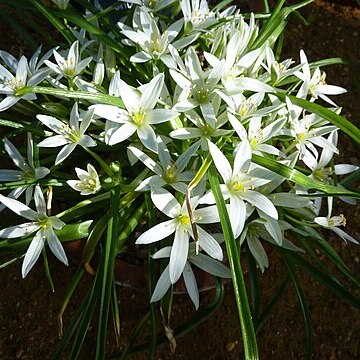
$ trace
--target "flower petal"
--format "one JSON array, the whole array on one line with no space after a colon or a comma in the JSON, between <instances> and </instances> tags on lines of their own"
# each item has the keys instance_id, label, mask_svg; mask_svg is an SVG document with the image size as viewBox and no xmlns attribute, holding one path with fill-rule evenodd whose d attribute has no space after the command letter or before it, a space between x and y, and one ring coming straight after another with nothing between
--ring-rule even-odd
<instances>
[{"instance_id":1,"label":"flower petal","mask_svg":"<svg viewBox=\"0 0 360 360\"><path fill-rule=\"evenodd\" d=\"M166 190L162 188L153 188L151 194L151 198L154 204L157 208L159 210L169 217L173 218L179 215L181 210L181 206L177 200L171 193Z\"/></svg>"},{"instance_id":2,"label":"flower petal","mask_svg":"<svg viewBox=\"0 0 360 360\"><path fill-rule=\"evenodd\" d=\"M169 272L170 280L172 284L176 283L180 277L184 269L188 255L189 243L189 233L184 229L180 227L176 230L173 245L171 251L169 266Z\"/></svg>"},{"instance_id":3,"label":"flower petal","mask_svg":"<svg viewBox=\"0 0 360 360\"><path fill-rule=\"evenodd\" d=\"M35 236L31 242L29 247L27 250L22 266L22 274L23 278L25 278L39 257L43 247L45 239L41 231L39 231Z\"/></svg>"},{"instance_id":4,"label":"flower petal","mask_svg":"<svg viewBox=\"0 0 360 360\"><path fill-rule=\"evenodd\" d=\"M62 245L60 241L54 232L54 230L50 227L45 230L45 232L47 240L49 247L52 252L60 261L66 265L68 265L68 260Z\"/></svg>"},{"instance_id":5,"label":"flower petal","mask_svg":"<svg viewBox=\"0 0 360 360\"><path fill-rule=\"evenodd\" d=\"M166 266L166 267L160 277L156 285L150 301L151 302L155 302L160 300L166 293L170 287L171 285L169 273L169 266Z\"/></svg>"},{"instance_id":6,"label":"flower petal","mask_svg":"<svg viewBox=\"0 0 360 360\"><path fill-rule=\"evenodd\" d=\"M36 223L30 222L32 223L26 223L9 227L4 229L0 230L0 238L9 238L7 239L20 237L27 236L39 229L39 225Z\"/></svg>"},{"instance_id":7,"label":"flower petal","mask_svg":"<svg viewBox=\"0 0 360 360\"><path fill-rule=\"evenodd\" d=\"M136 241L136 244L149 244L163 239L167 237L173 233L176 229L177 225L177 221L172 219L161 223L157 225L156 225L139 236Z\"/></svg>"},{"instance_id":8,"label":"flower petal","mask_svg":"<svg viewBox=\"0 0 360 360\"><path fill-rule=\"evenodd\" d=\"M1 202L7 207L15 213L23 217L33 221L37 221L38 219L38 213L31 209L27 206L17 200L6 197L0 194L0 202Z\"/></svg>"},{"instance_id":9,"label":"flower petal","mask_svg":"<svg viewBox=\"0 0 360 360\"><path fill-rule=\"evenodd\" d=\"M231 179L232 171L230 164L226 157L216 145L209 141L208 142L209 149L215 165L217 169L222 177L225 183Z\"/></svg>"},{"instance_id":10,"label":"flower petal","mask_svg":"<svg viewBox=\"0 0 360 360\"><path fill-rule=\"evenodd\" d=\"M199 292L195 276L194 275L193 271L189 263L190 262L186 262L185 267L183 273L184 280L186 288L187 291L194 305L196 310L199 308Z\"/></svg>"},{"instance_id":11,"label":"flower petal","mask_svg":"<svg viewBox=\"0 0 360 360\"><path fill-rule=\"evenodd\" d=\"M213 258L217 260L222 261L223 259L223 253L221 248L218 242L209 234L204 230L201 227L197 226L197 228L199 235L199 239L200 247L209 255Z\"/></svg>"}]
</instances>

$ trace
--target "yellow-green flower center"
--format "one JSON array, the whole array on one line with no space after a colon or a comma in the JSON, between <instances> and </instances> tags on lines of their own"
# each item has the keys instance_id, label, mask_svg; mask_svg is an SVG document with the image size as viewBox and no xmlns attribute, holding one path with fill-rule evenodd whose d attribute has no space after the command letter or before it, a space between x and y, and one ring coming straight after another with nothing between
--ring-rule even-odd
<instances>
[{"instance_id":1,"label":"yellow-green flower center","mask_svg":"<svg viewBox=\"0 0 360 360\"><path fill-rule=\"evenodd\" d=\"M189 225L190 223L190 217L187 215L181 214L179 217L180 223L183 225Z\"/></svg>"},{"instance_id":2,"label":"yellow-green flower center","mask_svg":"<svg viewBox=\"0 0 360 360\"><path fill-rule=\"evenodd\" d=\"M61 133L64 137L67 140L71 143L77 143L79 142L81 137L79 133L71 128L70 127L69 125L65 124L64 123L62 127L60 130Z\"/></svg>"},{"instance_id":3,"label":"yellow-green flower center","mask_svg":"<svg viewBox=\"0 0 360 360\"><path fill-rule=\"evenodd\" d=\"M166 169L165 173L163 177L166 182L169 183L173 183L176 179L177 170L177 166L174 164L170 165L168 165Z\"/></svg>"},{"instance_id":4,"label":"yellow-green flower center","mask_svg":"<svg viewBox=\"0 0 360 360\"><path fill-rule=\"evenodd\" d=\"M139 111L139 112L131 114L130 116L133 121L137 126L141 126L144 122L145 117L146 113L143 111Z\"/></svg>"}]
</instances>

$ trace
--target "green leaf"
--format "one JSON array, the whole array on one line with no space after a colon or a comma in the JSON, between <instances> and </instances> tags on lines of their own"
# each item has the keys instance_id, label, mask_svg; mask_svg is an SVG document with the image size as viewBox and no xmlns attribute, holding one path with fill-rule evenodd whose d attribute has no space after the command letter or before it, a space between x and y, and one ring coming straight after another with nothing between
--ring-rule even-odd
<instances>
[{"instance_id":1,"label":"green leaf","mask_svg":"<svg viewBox=\"0 0 360 360\"><path fill-rule=\"evenodd\" d=\"M82 91L77 91L57 89L48 87L33 86L35 87L25 87L20 89L16 94L16 96L23 96L30 93L45 94L67 98L71 98L87 100L92 101L96 103L100 103L107 104L119 107L124 108L124 105L121 99L107 94L97 93L90 93Z\"/></svg>"},{"instance_id":2,"label":"green leaf","mask_svg":"<svg viewBox=\"0 0 360 360\"><path fill-rule=\"evenodd\" d=\"M240 262L239 250L235 241L231 226L230 221L224 199L221 192L217 173L213 165L209 169L208 175L211 188L214 195L221 222L223 232L231 271L234 290L238 311L242 334L246 359L257 359L259 358L258 354L257 343L246 291L243 274Z\"/></svg>"},{"instance_id":3,"label":"green leaf","mask_svg":"<svg viewBox=\"0 0 360 360\"><path fill-rule=\"evenodd\" d=\"M254 154L252 156L252 161L257 164L266 168L271 171L284 177L289 180L310 190L311 189L318 190L325 193L329 195L338 196L346 196L356 198L360 198L360 192L354 192L323 183L310 178L304 174L297 170L286 165L282 164L275 160L267 158ZM319 196L315 194L310 196Z\"/></svg>"},{"instance_id":4,"label":"green leaf","mask_svg":"<svg viewBox=\"0 0 360 360\"><path fill-rule=\"evenodd\" d=\"M311 320L309 311L301 285L301 284L297 276L292 263L287 256L287 252L283 251L281 253L284 261L288 269L294 285L303 317L304 321L306 341L305 346L305 359L311 359L312 354L313 334Z\"/></svg>"},{"instance_id":5,"label":"green leaf","mask_svg":"<svg viewBox=\"0 0 360 360\"><path fill-rule=\"evenodd\" d=\"M107 329L111 297L114 278L114 270L116 253L115 251L118 235L118 229L120 225L120 215L119 213L120 197L121 192L119 187L111 190L110 209L110 216L107 227L107 234L105 246L102 250L102 256L105 260L102 262L101 273L100 302L99 311L98 329L97 333L96 350L96 360L101 360L105 359L105 352Z\"/></svg>"},{"instance_id":6,"label":"green leaf","mask_svg":"<svg viewBox=\"0 0 360 360\"><path fill-rule=\"evenodd\" d=\"M347 303L355 308L360 310L360 300L350 293L345 287L341 285L339 281L332 279L335 277L330 277L315 267L307 261L302 257L295 253L287 251L287 256L291 262L299 266L306 271L309 275L322 284L326 287L338 297Z\"/></svg>"}]
</instances>

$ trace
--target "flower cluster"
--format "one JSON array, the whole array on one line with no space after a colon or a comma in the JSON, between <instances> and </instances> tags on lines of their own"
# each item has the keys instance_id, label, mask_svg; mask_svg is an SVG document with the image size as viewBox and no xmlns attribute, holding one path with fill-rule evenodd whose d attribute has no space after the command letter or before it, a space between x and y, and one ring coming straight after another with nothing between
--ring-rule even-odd
<instances>
[{"instance_id":1,"label":"flower cluster","mask_svg":"<svg viewBox=\"0 0 360 360\"><path fill-rule=\"evenodd\" d=\"M199 306L198 285L192 267L198 267L216 276L229 277L230 273L224 262L223 237L220 233L220 216L217 198L206 173L209 163L217 170L221 193L234 237L242 248L247 247L262 271L269 265L263 242L295 251L302 251L300 244L290 241L292 235L312 236L314 228L330 229L346 241L358 242L338 227L346 224L344 215L332 216L334 196L340 193L346 202L354 202L352 193L341 186L336 177L357 171L357 166L348 164L334 165L333 156L338 153L337 142L338 127L331 122L332 115L339 116L341 110L330 96L345 93L344 88L325 83L325 74L307 59L304 51L300 51L299 59L278 60L273 52L274 38L264 39L253 14L247 20L233 7L212 12L205 0L133 1L131 11L124 12L113 33L96 38L93 33L69 28L76 39L67 50L53 49L40 58L41 47L29 61L23 56L18 60L8 53L1 52L0 76L1 112L11 110L34 122L33 129L23 126L28 132L28 160L24 160L18 139L4 138L5 150L18 169L0 170L1 189L10 191L0 195L1 209L6 207L32 222L2 228L0 238L27 238L29 243L23 263L23 276L26 276L40 255L45 243L60 261L67 264L67 258L58 236L59 230L74 223L91 219L96 230L110 210L109 199L119 190L117 218L119 226L114 243L128 231L126 224L139 209L139 203L146 200L154 205L146 208L156 224L135 239L130 230L126 238L139 246L154 243L156 251L152 259L170 259L163 268L152 297L152 302L161 299L170 287L183 277L188 292L195 306ZM37 103L36 113L23 114L22 106ZM56 216L49 214L53 204L54 209L67 204L66 210ZM319 98L327 105L318 111L312 106ZM61 9L67 9L68 1L52 1ZM329 193L325 209L320 200L325 191ZM47 188L52 190L46 205L43 193ZM177 15L177 21L166 20L168 14ZM25 191L25 206L20 200ZM33 200L37 211L30 209ZM116 244L117 254L122 250Z\"/></svg>"}]
</instances>

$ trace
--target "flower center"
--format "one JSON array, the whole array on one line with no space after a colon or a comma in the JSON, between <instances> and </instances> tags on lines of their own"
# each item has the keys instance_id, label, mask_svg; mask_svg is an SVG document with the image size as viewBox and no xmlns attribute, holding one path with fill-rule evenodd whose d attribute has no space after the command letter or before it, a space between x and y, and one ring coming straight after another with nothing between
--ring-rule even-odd
<instances>
[{"instance_id":1,"label":"flower center","mask_svg":"<svg viewBox=\"0 0 360 360\"><path fill-rule=\"evenodd\" d=\"M73 143L77 143L79 142L81 137L80 136L77 132L69 127L69 125L65 124L63 124L62 129L61 127L60 132L68 142Z\"/></svg>"},{"instance_id":2,"label":"flower center","mask_svg":"<svg viewBox=\"0 0 360 360\"><path fill-rule=\"evenodd\" d=\"M72 58L68 60L63 60L59 66L64 75L71 78L75 75L75 63L73 58Z\"/></svg>"},{"instance_id":3,"label":"flower center","mask_svg":"<svg viewBox=\"0 0 360 360\"><path fill-rule=\"evenodd\" d=\"M179 218L181 225L189 225L190 223L190 217L187 215L181 214L179 217Z\"/></svg>"},{"instance_id":4,"label":"flower center","mask_svg":"<svg viewBox=\"0 0 360 360\"><path fill-rule=\"evenodd\" d=\"M139 112L131 114L130 116L133 121L137 126L141 126L144 122L145 117L146 113L143 111L139 111Z\"/></svg>"},{"instance_id":5,"label":"flower center","mask_svg":"<svg viewBox=\"0 0 360 360\"><path fill-rule=\"evenodd\" d=\"M245 191L245 188L244 183L238 180L236 180L232 182L229 187L232 191L236 192Z\"/></svg>"},{"instance_id":6,"label":"flower center","mask_svg":"<svg viewBox=\"0 0 360 360\"><path fill-rule=\"evenodd\" d=\"M6 81L5 84L6 85L11 88L14 92L16 95L16 92L25 87L26 84L25 83L23 80L19 80L15 78L14 78Z\"/></svg>"},{"instance_id":7,"label":"flower center","mask_svg":"<svg viewBox=\"0 0 360 360\"><path fill-rule=\"evenodd\" d=\"M169 183L173 183L176 179L177 170L177 166L174 164L170 165L168 165L165 171L165 173L163 177L166 182Z\"/></svg>"}]
</instances>

